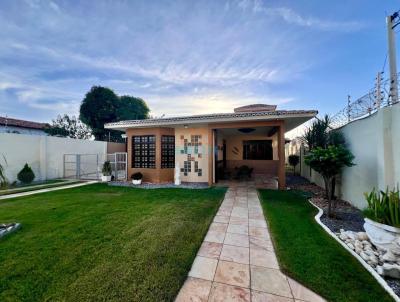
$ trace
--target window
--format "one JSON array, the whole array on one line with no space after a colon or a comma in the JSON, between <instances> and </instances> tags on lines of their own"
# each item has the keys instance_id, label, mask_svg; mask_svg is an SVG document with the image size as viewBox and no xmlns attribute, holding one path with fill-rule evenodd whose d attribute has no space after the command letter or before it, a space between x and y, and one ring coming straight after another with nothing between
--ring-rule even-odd
<instances>
[{"instance_id":1,"label":"window","mask_svg":"<svg viewBox=\"0 0 400 302\"><path fill-rule=\"evenodd\" d=\"M250 140L246 141L243 141L243 159L246 160L271 160L273 159L273 155L272 140Z\"/></svg>"},{"instance_id":2,"label":"window","mask_svg":"<svg viewBox=\"0 0 400 302\"><path fill-rule=\"evenodd\" d=\"M175 166L175 136L165 135L164 134L161 138L161 168L174 168Z\"/></svg>"},{"instance_id":3,"label":"window","mask_svg":"<svg viewBox=\"0 0 400 302\"><path fill-rule=\"evenodd\" d=\"M132 168L155 168L156 146L156 140L154 135L149 135L145 136L132 136Z\"/></svg>"}]
</instances>

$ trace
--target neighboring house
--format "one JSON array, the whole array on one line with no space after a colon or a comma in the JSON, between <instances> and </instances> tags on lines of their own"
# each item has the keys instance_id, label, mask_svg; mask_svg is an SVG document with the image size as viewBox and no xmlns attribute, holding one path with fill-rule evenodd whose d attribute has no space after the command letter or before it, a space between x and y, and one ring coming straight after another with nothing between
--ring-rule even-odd
<instances>
[{"instance_id":1,"label":"neighboring house","mask_svg":"<svg viewBox=\"0 0 400 302\"><path fill-rule=\"evenodd\" d=\"M182 182L208 183L210 185L225 177L225 171L235 172L235 167L246 165L253 168L255 174L263 174L277 177L280 189L285 186L285 132L292 130L315 116L318 112L314 110L276 110L276 106L257 104L237 108L231 113L211 114L139 120L129 120L106 124L105 128L124 131L127 137L128 153L128 175L140 171L143 175L143 181L154 182L170 182L174 180L174 168L179 167L180 175Z\"/></svg>"},{"instance_id":2,"label":"neighboring house","mask_svg":"<svg viewBox=\"0 0 400 302\"><path fill-rule=\"evenodd\" d=\"M10 118L6 117L0 117L0 133L15 133L19 134L40 135L47 135L44 130L44 128L48 125L45 123L41 123L23 120Z\"/></svg>"}]
</instances>

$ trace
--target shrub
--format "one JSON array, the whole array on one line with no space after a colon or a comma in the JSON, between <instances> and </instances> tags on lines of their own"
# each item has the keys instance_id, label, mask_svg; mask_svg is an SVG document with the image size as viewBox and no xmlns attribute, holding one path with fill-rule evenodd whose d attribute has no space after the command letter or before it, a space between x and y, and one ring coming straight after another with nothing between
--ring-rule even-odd
<instances>
[{"instance_id":1,"label":"shrub","mask_svg":"<svg viewBox=\"0 0 400 302\"><path fill-rule=\"evenodd\" d=\"M102 174L105 176L110 176L112 173L112 169L110 161L105 161L102 168Z\"/></svg>"},{"instance_id":2,"label":"shrub","mask_svg":"<svg viewBox=\"0 0 400 302\"><path fill-rule=\"evenodd\" d=\"M397 189L389 190L387 187L386 191L378 191L374 189L369 193L364 193L368 206L364 211L365 216L375 221L392 226L396 227L400 227L400 194L398 186Z\"/></svg>"},{"instance_id":3,"label":"shrub","mask_svg":"<svg viewBox=\"0 0 400 302\"><path fill-rule=\"evenodd\" d=\"M295 174L295 169L298 164L299 164L300 158L298 155L294 154L290 155L289 154L288 160L290 165L293 166L293 174Z\"/></svg>"},{"instance_id":4,"label":"shrub","mask_svg":"<svg viewBox=\"0 0 400 302\"><path fill-rule=\"evenodd\" d=\"M136 180L141 180L143 177L142 173L138 172L135 172L137 173L133 173L131 176L131 179Z\"/></svg>"},{"instance_id":5,"label":"shrub","mask_svg":"<svg viewBox=\"0 0 400 302\"><path fill-rule=\"evenodd\" d=\"M18 180L23 183L27 184L32 182L34 180L35 176L35 175L30 166L26 163L22 169L17 175Z\"/></svg>"}]
</instances>

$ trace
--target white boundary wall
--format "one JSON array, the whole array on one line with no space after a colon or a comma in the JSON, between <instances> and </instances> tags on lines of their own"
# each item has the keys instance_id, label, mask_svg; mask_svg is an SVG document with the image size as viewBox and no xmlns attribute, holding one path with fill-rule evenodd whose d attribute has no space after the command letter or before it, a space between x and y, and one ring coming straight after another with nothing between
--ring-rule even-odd
<instances>
[{"instance_id":1,"label":"white boundary wall","mask_svg":"<svg viewBox=\"0 0 400 302\"><path fill-rule=\"evenodd\" d=\"M340 179L337 180L336 193L339 197L351 203L362 210L367 205L363 193L371 191L374 187L378 189L385 190L387 186L393 188L400 183L400 103L393 106L382 108L376 113L366 118L351 122L339 129L345 136L347 145L355 156L354 163L357 165L350 168L345 168ZM301 175L320 186L324 187L322 177L313 170L310 176L310 168L304 164L304 157L302 153Z\"/></svg>"},{"instance_id":2,"label":"white boundary wall","mask_svg":"<svg viewBox=\"0 0 400 302\"><path fill-rule=\"evenodd\" d=\"M7 178L11 182L17 179L17 174L22 168L25 163L28 163L32 168L35 174L35 180L43 180L63 177L63 154L99 154L99 159L104 160L107 153L107 142L83 140L45 136L37 136L20 134L0 133L0 163L4 166ZM3 157L4 156L7 162L5 165Z\"/></svg>"}]
</instances>

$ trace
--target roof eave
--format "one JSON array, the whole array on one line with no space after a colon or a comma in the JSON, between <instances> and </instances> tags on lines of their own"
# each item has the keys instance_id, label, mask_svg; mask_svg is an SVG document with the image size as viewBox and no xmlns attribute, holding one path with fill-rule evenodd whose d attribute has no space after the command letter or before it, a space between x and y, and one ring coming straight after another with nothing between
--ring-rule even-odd
<instances>
[{"instance_id":1,"label":"roof eave","mask_svg":"<svg viewBox=\"0 0 400 302\"><path fill-rule=\"evenodd\" d=\"M288 114L264 115L256 116L234 117L230 117L214 119L207 118L200 120L190 120L190 119L179 121L168 121L156 120L152 123L147 120L146 119L146 123L137 123L135 124L127 122L125 123L122 122L105 124L104 128L123 131L129 128L141 128L169 126L175 126L193 124L202 124L219 123L239 121L280 120L290 118L297 118L301 117L305 118L309 117L310 119L314 117L318 114L318 111L308 111L306 112L292 113Z\"/></svg>"}]
</instances>

